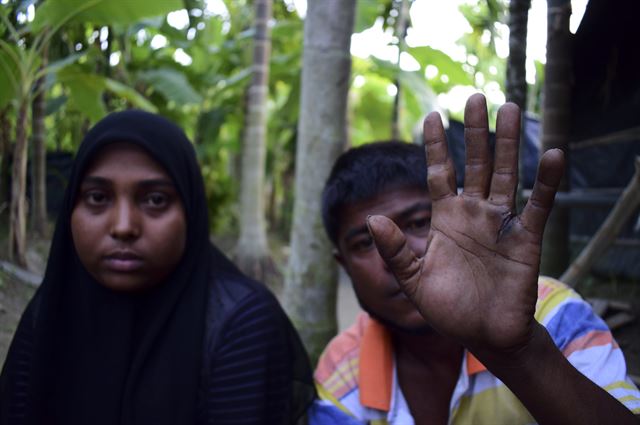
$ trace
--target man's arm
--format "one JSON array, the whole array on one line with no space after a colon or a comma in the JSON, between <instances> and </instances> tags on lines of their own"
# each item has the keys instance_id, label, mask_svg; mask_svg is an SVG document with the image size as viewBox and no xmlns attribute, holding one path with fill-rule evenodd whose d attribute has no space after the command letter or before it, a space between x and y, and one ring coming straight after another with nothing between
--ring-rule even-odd
<instances>
[{"instance_id":1,"label":"man's arm","mask_svg":"<svg viewBox=\"0 0 640 425\"><path fill-rule=\"evenodd\" d=\"M425 118L424 135L427 147L428 183L433 206L431 227L426 254L418 259L407 246L404 235L389 219L381 216L370 217L369 226L379 251L396 276L402 287L429 323L441 333L455 339L473 353L485 366L508 386L540 423L636 423L633 414L615 399L575 369L557 348L545 328L534 319L542 237L544 229L564 168L564 154L558 149L543 154L532 194L521 214L515 214L515 197L518 175L518 146L520 127L520 112L515 104L506 104L499 110L497 122L495 156L490 154L486 105L483 95L474 95L469 99L465 112L465 135L466 155L464 191L458 196L453 164L449 156L442 123L437 112Z\"/></svg>"}]
</instances>

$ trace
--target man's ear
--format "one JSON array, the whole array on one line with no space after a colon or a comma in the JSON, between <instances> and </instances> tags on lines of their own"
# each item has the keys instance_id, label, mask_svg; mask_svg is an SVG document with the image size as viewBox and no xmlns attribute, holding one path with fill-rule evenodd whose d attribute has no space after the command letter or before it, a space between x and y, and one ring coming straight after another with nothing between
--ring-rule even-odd
<instances>
[{"instance_id":1,"label":"man's ear","mask_svg":"<svg viewBox=\"0 0 640 425\"><path fill-rule=\"evenodd\" d=\"M341 252L336 248L334 248L333 251L333 256L336 261L340 264L342 268L346 271L346 267L344 258Z\"/></svg>"}]
</instances>

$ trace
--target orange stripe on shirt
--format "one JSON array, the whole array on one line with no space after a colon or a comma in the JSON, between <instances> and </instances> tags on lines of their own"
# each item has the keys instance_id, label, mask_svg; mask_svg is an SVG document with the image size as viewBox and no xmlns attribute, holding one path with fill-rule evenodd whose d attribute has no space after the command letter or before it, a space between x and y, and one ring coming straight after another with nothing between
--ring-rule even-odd
<instances>
[{"instance_id":1,"label":"orange stripe on shirt","mask_svg":"<svg viewBox=\"0 0 640 425\"><path fill-rule=\"evenodd\" d=\"M572 341L562 350L565 357L569 357L573 352L586 349L587 348L611 344L614 348L618 348L618 345L609 331L598 330L594 330Z\"/></svg>"},{"instance_id":2,"label":"orange stripe on shirt","mask_svg":"<svg viewBox=\"0 0 640 425\"><path fill-rule=\"evenodd\" d=\"M393 349L390 335L384 326L371 318L364 332L361 345L359 379L360 401L363 406L385 411L390 409L392 387L393 369Z\"/></svg>"}]
</instances>

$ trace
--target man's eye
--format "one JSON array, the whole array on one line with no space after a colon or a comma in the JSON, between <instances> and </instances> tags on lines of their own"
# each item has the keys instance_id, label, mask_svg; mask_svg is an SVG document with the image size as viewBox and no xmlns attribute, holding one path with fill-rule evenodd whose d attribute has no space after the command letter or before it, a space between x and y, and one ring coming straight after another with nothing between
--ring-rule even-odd
<instances>
[{"instance_id":1,"label":"man's eye","mask_svg":"<svg viewBox=\"0 0 640 425\"><path fill-rule=\"evenodd\" d=\"M361 251L365 251L369 249L374 246L373 239L369 236L365 237L363 237L355 241L351 244L351 250L357 252Z\"/></svg>"},{"instance_id":2,"label":"man's eye","mask_svg":"<svg viewBox=\"0 0 640 425\"><path fill-rule=\"evenodd\" d=\"M430 221L431 223L430 217L424 217L420 218L414 219L407 222L404 227L404 231L418 234L422 234L429 231L430 225Z\"/></svg>"},{"instance_id":3,"label":"man's eye","mask_svg":"<svg viewBox=\"0 0 640 425\"><path fill-rule=\"evenodd\" d=\"M428 227L430 223L430 219L426 218L420 218L422 219L418 219L410 221L406 226L410 229L422 229Z\"/></svg>"}]
</instances>

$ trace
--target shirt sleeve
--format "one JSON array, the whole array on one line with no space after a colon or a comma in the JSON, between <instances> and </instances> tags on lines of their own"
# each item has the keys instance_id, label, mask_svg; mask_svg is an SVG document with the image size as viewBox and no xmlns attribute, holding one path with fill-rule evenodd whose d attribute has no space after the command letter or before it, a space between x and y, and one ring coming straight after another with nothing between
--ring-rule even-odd
<instances>
[{"instance_id":1,"label":"shirt sleeve","mask_svg":"<svg viewBox=\"0 0 640 425\"><path fill-rule=\"evenodd\" d=\"M291 365L292 361L287 339L285 323L287 319L277 302L270 294L260 291L248 296L237 305L224 326L212 361L211 370L205 390L204 411L205 423L226 424L280 424L287 423L289 414L292 379Z\"/></svg>"},{"instance_id":2,"label":"shirt sleeve","mask_svg":"<svg viewBox=\"0 0 640 425\"><path fill-rule=\"evenodd\" d=\"M594 313L590 305L574 291L560 282L549 280L540 284L542 296L538 306L537 318L547 329L556 344L571 364L583 374L605 390L636 414L640 414L640 392L627 375L626 362L623 354L606 323Z\"/></svg>"},{"instance_id":3,"label":"shirt sleeve","mask_svg":"<svg viewBox=\"0 0 640 425\"><path fill-rule=\"evenodd\" d=\"M319 399L314 402L310 409L309 416L309 425L362 425L366 424L366 421L362 421L354 418L339 408L329 400Z\"/></svg>"}]
</instances>

